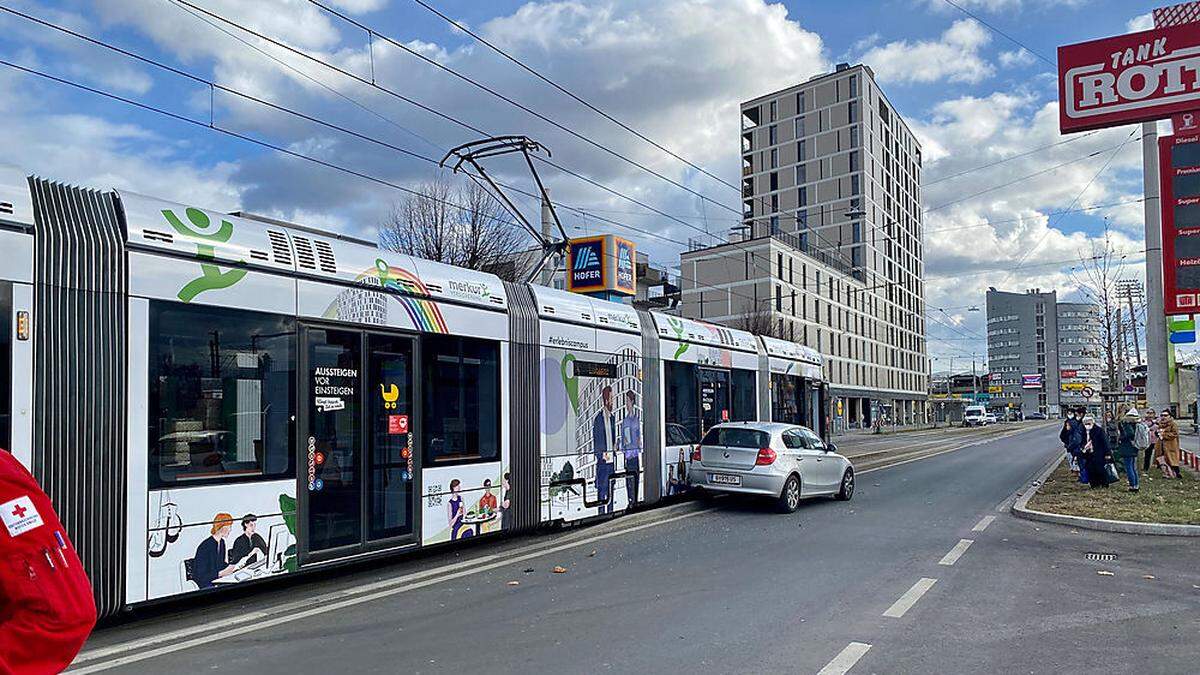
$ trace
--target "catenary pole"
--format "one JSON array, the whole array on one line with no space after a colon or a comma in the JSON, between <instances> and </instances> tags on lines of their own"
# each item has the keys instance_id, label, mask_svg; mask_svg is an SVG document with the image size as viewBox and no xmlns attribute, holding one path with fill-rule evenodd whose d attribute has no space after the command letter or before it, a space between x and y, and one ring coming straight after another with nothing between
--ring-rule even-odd
<instances>
[{"instance_id":1,"label":"catenary pole","mask_svg":"<svg viewBox=\"0 0 1200 675\"><path fill-rule=\"evenodd\" d=\"M1159 189L1159 170L1157 122L1144 122L1142 128L1143 159L1146 260L1146 282L1147 306L1146 329L1147 378L1146 395L1147 403L1153 410L1160 410L1170 404L1168 377L1167 343L1164 299Z\"/></svg>"}]
</instances>

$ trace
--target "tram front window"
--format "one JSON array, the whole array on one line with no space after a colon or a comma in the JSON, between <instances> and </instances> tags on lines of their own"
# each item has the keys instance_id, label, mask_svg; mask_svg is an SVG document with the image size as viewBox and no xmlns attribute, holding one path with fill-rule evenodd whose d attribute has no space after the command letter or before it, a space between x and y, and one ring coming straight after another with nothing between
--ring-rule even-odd
<instances>
[{"instance_id":1,"label":"tram front window","mask_svg":"<svg viewBox=\"0 0 1200 675\"><path fill-rule=\"evenodd\" d=\"M150 482L155 486L255 477L284 477L294 475L291 416L294 410L295 324L291 318L224 309L151 303L149 349Z\"/></svg>"}]
</instances>

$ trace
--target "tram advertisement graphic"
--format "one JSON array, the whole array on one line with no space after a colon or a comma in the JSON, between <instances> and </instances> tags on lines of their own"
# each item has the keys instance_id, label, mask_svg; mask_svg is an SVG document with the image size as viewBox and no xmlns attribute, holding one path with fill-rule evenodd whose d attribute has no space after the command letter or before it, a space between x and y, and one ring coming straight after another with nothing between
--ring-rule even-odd
<instances>
[{"instance_id":1,"label":"tram advertisement graphic","mask_svg":"<svg viewBox=\"0 0 1200 675\"><path fill-rule=\"evenodd\" d=\"M208 243L197 243L197 255L200 259L209 261L200 264L202 275L188 283L179 291L177 297L186 304L205 291L224 289L234 285L246 276L246 271L239 269L222 270L215 263L215 243L227 243L233 233L233 223L224 219L219 219L219 225L214 228L211 217L203 211L190 207L185 209L185 215L188 222L184 223L171 209L161 210L162 215L172 227L181 235L201 240Z\"/></svg>"},{"instance_id":2,"label":"tram advertisement graphic","mask_svg":"<svg viewBox=\"0 0 1200 675\"><path fill-rule=\"evenodd\" d=\"M605 354L587 351L547 348L543 359L541 506L542 520L574 520L621 510L636 502L642 489L642 403L640 353L635 345L629 344Z\"/></svg>"},{"instance_id":3,"label":"tram advertisement graphic","mask_svg":"<svg viewBox=\"0 0 1200 675\"><path fill-rule=\"evenodd\" d=\"M156 491L150 493L147 551L147 600L200 590L217 589L296 570L296 546L294 480Z\"/></svg>"}]
</instances>

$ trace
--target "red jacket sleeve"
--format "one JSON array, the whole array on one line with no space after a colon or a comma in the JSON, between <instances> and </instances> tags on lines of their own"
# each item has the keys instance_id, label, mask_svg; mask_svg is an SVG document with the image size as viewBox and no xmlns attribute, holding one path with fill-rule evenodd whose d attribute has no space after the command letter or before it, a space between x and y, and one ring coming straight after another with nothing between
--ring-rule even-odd
<instances>
[{"instance_id":1,"label":"red jacket sleeve","mask_svg":"<svg viewBox=\"0 0 1200 675\"><path fill-rule=\"evenodd\" d=\"M96 609L88 577L49 499L26 469L8 452L0 449L0 675L57 673L66 668L81 649L96 621Z\"/></svg>"}]
</instances>

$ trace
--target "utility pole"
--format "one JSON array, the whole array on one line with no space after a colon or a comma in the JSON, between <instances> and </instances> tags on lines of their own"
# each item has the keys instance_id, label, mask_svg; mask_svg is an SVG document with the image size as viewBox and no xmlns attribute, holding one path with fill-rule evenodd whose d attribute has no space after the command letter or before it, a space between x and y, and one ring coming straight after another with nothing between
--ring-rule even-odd
<instances>
[{"instance_id":1,"label":"utility pole","mask_svg":"<svg viewBox=\"0 0 1200 675\"><path fill-rule=\"evenodd\" d=\"M1125 338L1124 324L1121 317L1122 309L1118 306L1116 313L1116 318L1118 327L1119 345L1118 378L1114 388L1119 391L1124 391L1124 388L1127 383L1127 346Z\"/></svg>"},{"instance_id":2,"label":"utility pole","mask_svg":"<svg viewBox=\"0 0 1200 675\"><path fill-rule=\"evenodd\" d=\"M1157 122L1151 121L1142 124L1144 200L1144 230L1146 246L1146 281L1147 312L1146 325L1147 381L1146 393L1147 403L1151 409L1160 410L1170 403L1163 279L1163 268L1160 214L1159 168Z\"/></svg>"},{"instance_id":3,"label":"utility pole","mask_svg":"<svg viewBox=\"0 0 1200 675\"><path fill-rule=\"evenodd\" d=\"M555 220L553 208L549 198L549 188L546 188L541 208L541 230L544 239L549 240L553 239L555 226ZM540 275L539 284L548 287L552 286L554 277L563 261L556 255L553 260L542 268Z\"/></svg>"},{"instance_id":4,"label":"utility pole","mask_svg":"<svg viewBox=\"0 0 1200 675\"><path fill-rule=\"evenodd\" d=\"M1119 293L1124 295L1127 304L1129 320L1135 356L1135 364L1140 367L1142 363L1141 351L1137 333L1137 315L1134 306L1134 299L1142 300L1144 296L1141 283L1134 279L1122 279L1117 282L1117 289Z\"/></svg>"}]
</instances>

